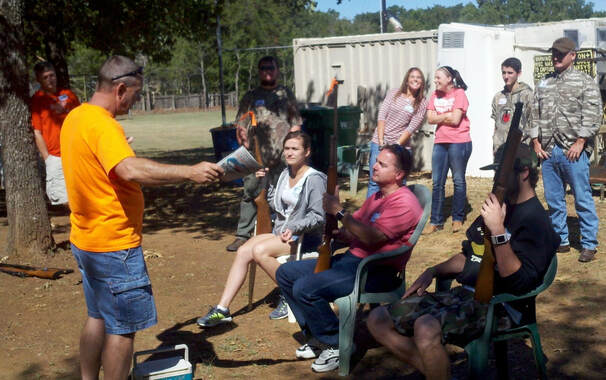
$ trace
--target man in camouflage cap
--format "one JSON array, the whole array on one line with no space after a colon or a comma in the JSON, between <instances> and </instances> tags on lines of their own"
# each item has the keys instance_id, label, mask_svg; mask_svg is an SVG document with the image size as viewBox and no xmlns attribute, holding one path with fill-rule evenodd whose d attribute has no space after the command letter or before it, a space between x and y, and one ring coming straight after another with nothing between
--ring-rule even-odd
<instances>
[{"instance_id":1,"label":"man in camouflage cap","mask_svg":"<svg viewBox=\"0 0 606 380\"><path fill-rule=\"evenodd\" d=\"M543 160L542 171L545 194L552 223L561 240L558 252L566 252L570 251L567 222L567 212L565 196L566 183L570 185L575 198L575 208L579 219L582 249L578 260L585 263L594 259L597 245L598 220L589 180L589 158L593 149L594 137L599 130L602 116L602 103L599 89L594 79L582 72L575 69L573 65L576 57L575 43L568 38L559 38L551 45L552 59L555 72L548 75L538 83L534 95L531 127L528 132L532 140L532 145L538 157Z\"/></svg>"},{"instance_id":2,"label":"man in camouflage cap","mask_svg":"<svg viewBox=\"0 0 606 380\"><path fill-rule=\"evenodd\" d=\"M523 102L523 110L520 127L524 134L522 142L529 145L530 140L526 131L530 117L530 113L533 97L533 91L531 87L525 83L517 80L522 73L522 66L520 60L514 57L510 57L503 61L501 68L502 76L504 83L504 88L495 94L492 103L492 112L491 117L495 122L495 128L493 136L493 153L496 153L498 147L505 143L515 108L516 102Z\"/></svg>"},{"instance_id":3,"label":"man in camouflage cap","mask_svg":"<svg viewBox=\"0 0 606 380\"><path fill-rule=\"evenodd\" d=\"M492 241L496 263L494 277L494 294L504 293L523 294L535 288L541 283L559 244L559 239L552 226L547 213L536 196L534 189L538 180L538 159L529 146L521 144L518 149L514 169L510 176L504 205L500 206L495 195L491 193L481 207L481 214L466 232L467 240L463 241L461 251L442 263L429 268L413 283L400 300L390 305L377 308L372 311L367 322L369 330L376 340L386 347L402 360L418 369L428 379L448 379L450 370L448 355L444 347L445 343L463 346L481 335L485 327L487 307L474 299L474 289L484 250L481 224L483 220ZM515 308L511 304L501 311L507 323L514 325L526 323L529 308L534 305L516 303ZM463 285L449 290L430 293L425 292L435 277L439 279L455 279ZM481 169L496 169L494 164Z\"/></svg>"},{"instance_id":4,"label":"man in camouflage cap","mask_svg":"<svg viewBox=\"0 0 606 380\"><path fill-rule=\"evenodd\" d=\"M247 92L241 100L236 118L238 143L252 150L250 118L241 117L251 110L255 113L258 123L258 128L255 132L259 138L260 148L264 166L270 169L266 180L257 178L252 174L244 178L244 189L240 207L240 215L235 240L227 246L227 251L236 251L253 233L256 216L256 206L253 200L267 184L267 180L275 185L280 174L284 167L282 156L283 139L290 131L299 130L302 122L297 106L296 100L290 89L278 83L280 71L277 59L272 56L265 56L259 60L258 65L259 86Z\"/></svg>"}]
</instances>

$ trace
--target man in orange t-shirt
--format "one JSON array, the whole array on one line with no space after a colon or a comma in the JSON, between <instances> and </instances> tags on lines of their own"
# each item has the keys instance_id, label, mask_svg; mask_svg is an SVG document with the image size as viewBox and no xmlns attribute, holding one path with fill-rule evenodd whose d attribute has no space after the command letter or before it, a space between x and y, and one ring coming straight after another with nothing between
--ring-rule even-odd
<instances>
[{"instance_id":1,"label":"man in orange t-shirt","mask_svg":"<svg viewBox=\"0 0 606 380\"><path fill-rule=\"evenodd\" d=\"M62 123L69 112L80 104L75 94L68 89L57 89L57 79L54 67L50 62L38 62L34 68L36 78L40 85L40 89L34 94L31 100L31 110L35 141L46 167L46 193L52 205L67 204L67 196L61 162L61 152L59 139Z\"/></svg>"},{"instance_id":2,"label":"man in orange t-shirt","mask_svg":"<svg viewBox=\"0 0 606 380\"><path fill-rule=\"evenodd\" d=\"M71 248L81 274L88 314L80 339L80 365L82 378L97 378L101 364L106 379L125 379L129 372L135 332L157 324L157 316L150 282L141 247L141 236L144 201L140 185L157 185L182 182L188 180L200 183L216 181L224 171L214 163L202 162L192 166L159 164L151 160L136 157L128 143L122 127L115 119L115 115L125 114L140 95L143 79L143 69L126 57L112 56L99 69L97 89L90 101L72 110L65 120L60 135L64 173L71 213Z\"/></svg>"}]
</instances>

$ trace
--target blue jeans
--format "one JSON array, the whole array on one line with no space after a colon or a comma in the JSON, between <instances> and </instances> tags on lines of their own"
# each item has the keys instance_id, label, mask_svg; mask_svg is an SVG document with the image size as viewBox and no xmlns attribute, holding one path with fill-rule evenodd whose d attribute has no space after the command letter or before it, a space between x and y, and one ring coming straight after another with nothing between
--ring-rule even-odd
<instances>
[{"instance_id":1,"label":"blue jeans","mask_svg":"<svg viewBox=\"0 0 606 380\"><path fill-rule=\"evenodd\" d=\"M449 169L452 171L454 190L452 206L452 221L463 221L465 216L464 210L466 203L466 184L465 175L467 163L472 151L472 142L464 143L440 143L434 144L432 156L432 180L433 184L432 193L432 208L430 222L433 225L443 225L445 218L443 214L443 207L445 196L445 184Z\"/></svg>"},{"instance_id":2,"label":"blue jeans","mask_svg":"<svg viewBox=\"0 0 606 380\"><path fill-rule=\"evenodd\" d=\"M372 180L373 172L373 167L376 162L379 151L379 145L373 142L370 143L369 164L369 178L367 192L367 199L374 194L379 191L379 186Z\"/></svg>"},{"instance_id":3,"label":"blue jeans","mask_svg":"<svg viewBox=\"0 0 606 380\"><path fill-rule=\"evenodd\" d=\"M89 317L104 320L105 328L105 333L115 335L130 334L157 324L157 315L151 285L141 247L109 252L93 252L82 250L71 244L71 248L82 276L82 283Z\"/></svg>"},{"instance_id":4,"label":"blue jeans","mask_svg":"<svg viewBox=\"0 0 606 380\"><path fill-rule=\"evenodd\" d=\"M586 152L582 152L578 160L574 162L569 161L562 149L556 145L553 149L549 158L542 163L542 172L545 197L548 205L550 217L554 228L561 238L561 245L569 245L567 221L567 212L565 196L565 184L569 184L573 193L575 201L575 209L579 220L582 248L594 250L598 244L597 236L599 221L596 211L589 180L589 159Z\"/></svg>"},{"instance_id":5,"label":"blue jeans","mask_svg":"<svg viewBox=\"0 0 606 380\"><path fill-rule=\"evenodd\" d=\"M367 192L367 198L368 198L380 190L378 185L372 180L373 172L373 167L377 160L377 157L380 151L378 143L370 142L369 169L369 178ZM403 180L403 185L406 185L406 179ZM405 148L410 151L410 147ZM412 158L412 151L411 156Z\"/></svg>"},{"instance_id":6,"label":"blue jeans","mask_svg":"<svg viewBox=\"0 0 606 380\"><path fill-rule=\"evenodd\" d=\"M339 322L329 303L336 299L350 294L353 289L358 265L363 260L348 252L331 257L331 268L319 273L313 273L317 260L305 260L285 263L279 267L276 273L277 282L303 332L311 335L321 342L330 346L338 347L339 333ZM398 286L395 268L391 267L378 267L368 275L367 289L388 291Z\"/></svg>"}]
</instances>

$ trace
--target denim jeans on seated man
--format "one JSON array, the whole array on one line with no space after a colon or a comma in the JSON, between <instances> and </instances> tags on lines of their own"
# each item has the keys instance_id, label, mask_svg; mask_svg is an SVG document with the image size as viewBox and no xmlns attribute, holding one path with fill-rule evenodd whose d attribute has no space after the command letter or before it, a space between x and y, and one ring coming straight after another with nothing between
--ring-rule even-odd
<instances>
[{"instance_id":1,"label":"denim jeans on seated man","mask_svg":"<svg viewBox=\"0 0 606 380\"><path fill-rule=\"evenodd\" d=\"M305 260L285 263L278 268L276 279L298 323L306 334L308 339L312 336L327 346L338 347L339 320L331 308L330 303L338 298L348 295L353 289L358 265L363 260L348 252L332 256L330 269L317 273L313 273L317 260ZM367 290L378 291L389 291L398 286L398 280L396 276L396 269L392 267L378 267L370 271L367 284Z\"/></svg>"},{"instance_id":2,"label":"denim jeans on seated man","mask_svg":"<svg viewBox=\"0 0 606 380\"><path fill-rule=\"evenodd\" d=\"M575 200L575 207L579 220L582 249L594 250L598 243L597 236L599 221L596 212L589 179L589 158L586 151L581 152L579 160L572 162L568 159L562 149L557 145L552 149L551 156L542 162L542 173L545 197L549 208L549 212L553 227L561 240L561 245L565 246L569 245L569 236L567 222L567 212L565 195L566 183L570 184Z\"/></svg>"},{"instance_id":3,"label":"denim jeans on seated man","mask_svg":"<svg viewBox=\"0 0 606 380\"><path fill-rule=\"evenodd\" d=\"M379 191L379 186L372 180L373 172L373 167L377 160L377 157L380 151L379 145L373 142L370 143L369 162L369 179L368 184L367 193L366 197L368 198L374 194ZM403 180L403 185L406 185L406 179ZM410 147L405 148L410 151Z\"/></svg>"},{"instance_id":4,"label":"denim jeans on seated man","mask_svg":"<svg viewBox=\"0 0 606 380\"><path fill-rule=\"evenodd\" d=\"M467 199L466 194L466 184L465 175L467 163L472 151L472 142L466 142L464 143L442 143L434 144L432 156L432 207L430 224L440 226L444 224L445 218L443 212L443 208L445 197L445 184L449 169L452 171L454 190L452 205L452 222L456 221L463 222L465 215L464 211Z\"/></svg>"}]
</instances>

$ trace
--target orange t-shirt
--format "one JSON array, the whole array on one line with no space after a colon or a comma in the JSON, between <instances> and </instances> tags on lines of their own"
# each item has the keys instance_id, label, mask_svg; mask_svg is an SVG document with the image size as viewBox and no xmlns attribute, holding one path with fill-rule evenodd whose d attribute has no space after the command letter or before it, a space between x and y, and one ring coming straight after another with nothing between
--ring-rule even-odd
<instances>
[{"instance_id":1,"label":"orange t-shirt","mask_svg":"<svg viewBox=\"0 0 606 380\"><path fill-rule=\"evenodd\" d=\"M144 204L143 195L139 184L120 179L113 171L116 165L124 159L135 155L127 141L122 127L107 110L98 106L84 103L70 112L63 125L60 136L63 168L71 214L71 228L70 241L80 249L95 252L104 252L121 250L140 246Z\"/></svg>"},{"instance_id":2,"label":"orange t-shirt","mask_svg":"<svg viewBox=\"0 0 606 380\"><path fill-rule=\"evenodd\" d=\"M47 147L49 154L56 156L61 156L60 143L60 131L63 122L69 112L80 104L75 94L71 91L67 89L61 89L56 94L52 94L39 90L32 96L31 103L32 125L34 129L40 131ZM52 109L59 105L63 106L65 112L59 113Z\"/></svg>"}]
</instances>

